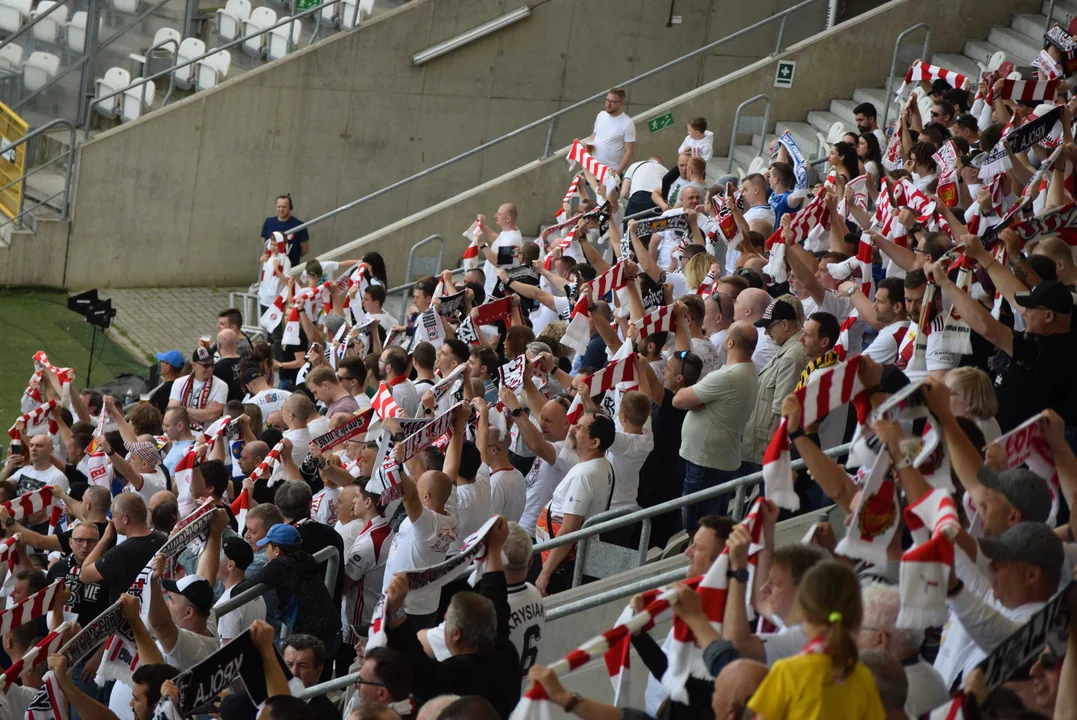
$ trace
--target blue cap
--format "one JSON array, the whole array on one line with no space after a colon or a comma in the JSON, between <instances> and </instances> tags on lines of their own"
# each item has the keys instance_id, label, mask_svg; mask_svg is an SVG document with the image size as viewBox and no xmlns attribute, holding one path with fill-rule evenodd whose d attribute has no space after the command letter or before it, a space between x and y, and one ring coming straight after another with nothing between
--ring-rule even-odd
<instances>
[{"instance_id":1,"label":"blue cap","mask_svg":"<svg viewBox=\"0 0 1077 720\"><path fill-rule=\"evenodd\" d=\"M160 362L164 362L176 368L183 368L185 364L184 356L179 350L172 350L165 352L156 354L156 359Z\"/></svg>"},{"instance_id":2,"label":"blue cap","mask_svg":"<svg viewBox=\"0 0 1077 720\"><path fill-rule=\"evenodd\" d=\"M301 538L297 530L293 526L286 524L280 523L272 526L266 536L261 539L256 543L259 548L263 547L268 543L273 543L276 545L291 546L301 544Z\"/></svg>"}]
</instances>

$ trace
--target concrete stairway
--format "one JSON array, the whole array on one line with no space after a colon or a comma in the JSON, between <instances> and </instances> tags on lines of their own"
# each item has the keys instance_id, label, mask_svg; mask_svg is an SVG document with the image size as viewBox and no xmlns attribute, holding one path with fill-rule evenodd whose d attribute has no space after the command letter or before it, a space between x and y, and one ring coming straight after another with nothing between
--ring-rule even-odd
<instances>
[{"instance_id":1,"label":"concrete stairway","mask_svg":"<svg viewBox=\"0 0 1077 720\"><path fill-rule=\"evenodd\" d=\"M1047 22L1050 0L1044 0L1040 14L1020 13L1013 15L1009 27L993 26L985 39L970 39L965 42L961 54L935 53L930 58L931 63L964 74L975 82L980 72L978 63L986 66L995 53L1001 52L1018 70L1029 67L1043 46L1042 36ZM886 106L890 105L888 117L892 121L899 109L892 104L894 94L900 86L909 63L902 64L903 56L899 54L899 63L891 83L891 97L887 99L885 87L864 87L854 89L851 99L831 99L828 109L811 110L804 121L777 121L773 133L765 137L764 152L776 135L789 131L800 149L811 161L827 153L826 137L835 123L841 123L846 130L856 131L854 108L862 102L870 102L876 107L881 125ZM738 144L733 148L734 173L747 170L753 159L759 155L760 135L751 135L751 144ZM1052 19L1064 26L1077 14L1077 3L1055 1ZM712 182L728 171L728 157L718 157L708 163L708 180ZM916 33L910 35L902 51L915 53L924 35ZM746 109L750 112L760 112L759 105ZM747 139L749 135L738 135L738 143Z\"/></svg>"}]
</instances>

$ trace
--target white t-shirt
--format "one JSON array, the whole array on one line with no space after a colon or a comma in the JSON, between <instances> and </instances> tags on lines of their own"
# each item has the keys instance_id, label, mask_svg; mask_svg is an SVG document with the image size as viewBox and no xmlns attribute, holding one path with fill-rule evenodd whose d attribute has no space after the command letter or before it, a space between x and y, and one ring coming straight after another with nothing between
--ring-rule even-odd
<instances>
[{"instance_id":1,"label":"white t-shirt","mask_svg":"<svg viewBox=\"0 0 1077 720\"><path fill-rule=\"evenodd\" d=\"M548 464L545 460L537 456L526 478L526 494L524 511L519 524L534 537L538 518L542 511L549 503L555 490L577 459L574 451L563 440L552 443L558 455L553 465ZM528 417L527 422L532 422Z\"/></svg>"},{"instance_id":2,"label":"white t-shirt","mask_svg":"<svg viewBox=\"0 0 1077 720\"><path fill-rule=\"evenodd\" d=\"M630 117L622 111L618 116L612 116L604 110L597 114L594 125L594 158L609 167L616 172L626 151L626 143L636 141L634 125Z\"/></svg>"},{"instance_id":3,"label":"white t-shirt","mask_svg":"<svg viewBox=\"0 0 1077 720\"><path fill-rule=\"evenodd\" d=\"M302 465L309 453L309 447L312 437L310 430L304 426L304 428L292 429L282 432L283 438L290 440L292 444L292 448L291 452L293 461L297 467Z\"/></svg>"},{"instance_id":4,"label":"white t-shirt","mask_svg":"<svg viewBox=\"0 0 1077 720\"><path fill-rule=\"evenodd\" d=\"M757 373L761 373L768 363L778 352L781 348L767 335L761 332L758 336L757 344L752 356L752 361L756 368Z\"/></svg>"},{"instance_id":5,"label":"white t-shirt","mask_svg":"<svg viewBox=\"0 0 1077 720\"><path fill-rule=\"evenodd\" d=\"M905 709L907 715L912 718L917 718L927 714L939 707L949 700L950 694L940 675L931 665L920 657L917 662L904 666L905 672L909 687Z\"/></svg>"},{"instance_id":6,"label":"white t-shirt","mask_svg":"<svg viewBox=\"0 0 1077 720\"><path fill-rule=\"evenodd\" d=\"M667 169L657 162L649 160L632 163L625 171L625 179L630 181L630 195L639 192L645 192L649 194L661 188Z\"/></svg>"},{"instance_id":7,"label":"white t-shirt","mask_svg":"<svg viewBox=\"0 0 1077 720\"><path fill-rule=\"evenodd\" d=\"M70 490L70 485L65 473L54 466L51 465L42 471L35 470L32 466L25 466L21 468L10 477L10 480L17 484L20 478L25 478L43 483L47 486L59 487L67 494Z\"/></svg>"},{"instance_id":8,"label":"white t-shirt","mask_svg":"<svg viewBox=\"0 0 1077 720\"><path fill-rule=\"evenodd\" d=\"M523 243L523 239L520 230L502 230L489 248L496 254L499 248L506 247L520 247ZM497 283L497 266L492 263L487 259L484 264L483 269L485 277L485 282L484 286L487 297L493 291Z\"/></svg>"},{"instance_id":9,"label":"white t-shirt","mask_svg":"<svg viewBox=\"0 0 1077 720\"><path fill-rule=\"evenodd\" d=\"M176 642L171 652L163 652L165 661L182 672L187 670L202 662L216 652L220 648L220 643L216 634L209 636L198 634L179 627ZM211 621L211 633L215 623ZM240 613L238 609L235 613Z\"/></svg>"},{"instance_id":10,"label":"white t-shirt","mask_svg":"<svg viewBox=\"0 0 1077 720\"><path fill-rule=\"evenodd\" d=\"M337 487L327 485L312 497L311 515L314 519L321 523L331 526L337 524L338 508L338 499L341 489Z\"/></svg>"},{"instance_id":11,"label":"white t-shirt","mask_svg":"<svg viewBox=\"0 0 1077 720\"><path fill-rule=\"evenodd\" d=\"M510 640L516 648L521 659L521 672L524 676L537 659L539 644L544 626L544 603L540 592L530 583L507 586L507 596L510 612L509 624ZM443 662L452 656L444 641L445 626L444 622L427 631L427 640L437 662Z\"/></svg>"},{"instance_id":12,"label":"white t-shirt","mask_svg":"<svg viewBox=\"0 0 1077 720\"><path fill-rule=\"evenodd\" d=\"M223 404L227 401L228 387L227 383L215 376L211 377L209 394L204 405L200 400L205 383L194 378L192 374L175 380L170 391L169 402L174 401L187 408L201 409L213 403ZM183 402L183 391L190 378L193 384L186 403Z\"/></svg>"},{"instance_id":13,"label":"white t-shirt","mask_svg":"<svg viewBox=\"0 0 1077 720\"><path fill-rule=\"evenodd\" d=\"M699 140L687 135L678 150L678 154L690 153L693 156L702 157L706 162L711 159L713 151L713 131L704 131L704 137Z\"/></svg>"},{"instance_id":14,"label":"white t-shirt","mask_svg":"<svg viewBox=\"0 0 1077 720\"><path fill-rule=\"evenodd\" d=\"M421 399L415 386L411 380L405 380L391 386L391 392L394 402L407 413L407 417L412 418L419 416L418 411Z\"/></svg>"},{"instance_id":15,"label":"white t-shirt","mask_svg":"<svg viewBox=\"0 0 1077 720\"><path fill-rule=\"evenodd\" d=\"M746 223L750 225L753 221L764 220L770 224L773 229L775 221L775 214L773 209L768 205L752 206L743 212L743 216Z\"/></svg>"},{"instance_id":16,"label":"white t-shirt","mask_svg":"<svg viewBox=\"0 0 1077 720\"><path fill-rule=\"evenodd\" d=\"M261 306L272 306L280 291L283 278L286 278L291 266L290 260L286 254L280 254L265 261L262 265L262 272L259 284L258 298ZM281 275L276 274L278 269Z\"/></svg>"},{"instance_id":17,"label":"white t-shirt","mask_svg":"<svg viewBox=\"0 0 1077 720\"><path fill-rule=\"evenodd\" d=\"M423 506L421 515L414 524L409 517L402 522L390 548L384 574L382 588L383 593L396 572L432 566L444 561L450 545L458 536L458 518L455 514L443 515ZM441 591L437 586L410 591L405 598L404 609L408 614L423 615L433 613L437 610Z\"/></svg>"},{"instance_id":18,"label":"white t-shirt","mask_svg":"<svg viewBox=\"0 0 1077 720\"><path fill-rule=\"evenodd\" d=\"M614 491L610 509L618 509L624 507L637 507L637 499L640 468L654 447L654 439L651 430L644 428L641 434L616 433L615 440L606 455L614 471Z\"/></svg>"},{"instance_id":19,"label":"white t-shirt","mask_svg":"<svg viewBox=\"0 0 1077 720\"><path fill-rule=\"evenodd\" d=\"M691 348L693 353L699 356L702 362L701 378L721 368L723 364L722 354L709 339L699 338L691 338Z\"/></svg>"},{"instance_id":20,"label":"white t-shirt","mask_svg":"<svg viewBox=\"0 0 1077 720\"><path fill-rule=\"evenodd\" d=\"M266 620L266 606L263 598L259 597L220 617L217 622L217 629L223 643L241 634L252 625L255 620ZM214 607L218 607L230 599L235 586L225 589Z\"/></svg>"},{"instance_id":21,"label":"white t-shirt","mask_svg":"<svg viewBox=\"0 0 1077 720\"><path fill-rule=\"evenodd\" d=\"M148 507L152 496L159 491L167 489L167 479L159 466L154 473L147 474L145 473L141 474L142 482L142 488L136 490L130 483L123 489L126 491L136 492L144 500Z\"/></svg>"},{"instance_id":22,"label":"white t-shirt","mask_svg":"<svg viewBox=\"0 0 1077 720\"><path fill-rule=\"evenodd\" d=\"M918 381L932 371L952 369L960 358L941 349L942 333L945 321L944 316L940 315L932 323L931 332L928 336L925 353L925 361L926 369L922 371L910 370L907 365L915 352L915 340L918 333L918 327L916 323L911 323L903 339L898 353L899 357L898 365L913 384ZM987 438L988 443L995 438Z\"/></svg>"},{"instance_id":23,"label":"white t-shirt","mask_svg":"<svg viewBox=\"0 0 1077 720\"><path fill-rule=\"evenodd\" d=\"M579 462L570 469L562 481L554 491L550 506L552 517L561 518L568 514L581 516L585 519L604 511L609 507L613 482L613 470L608 460L604 456L589 461Z\"/></svg>"},{"instance_id":24,"label":"white t-shirt","mask_svg":"<svg viewBox=\"0 0 1077 720\"><path fill-rule=\"evenodd\" d=\"M905 320L892 323L882 328L872 343L863 350L863 355L870 358L881 365L894 365L897 359L900 343L904 338L909 327L911 321Z\"/></svg>"},{"instance_id":25,"label":"white t-shirt","mask_svg":"<svg viewBox=\"0 0 1077 720\"><path fill-rule=\"evenodd\" d=\"M492 472L490 477L491 489L491 503L490 508L491 514L498 514L504 516L508 521L519 522L525 509L527 488L525 479L519 471L511 467Z\"/></svg>"},{"instance_id":26,"label":"white t-shirt","mask_svg":"<svg viewBox=\"0 0 1077 720\"><path fill-rule=\"evenodd\" d=\"M384 574L392 530L388 520L382 516L376 516L362 528L347 551L344 567L344 571L351 582L346 592L342 616L346 635L350 635L351 625L365 625L370 622L374 609L381 596Z\"/></svg>"},{"instance_id":27,"label":"white t-shirt","mask_svg":"<svg viewBox=\"0 0 1077 720\"><path fill-rule=\"evenodd\" d=\"M356 518L347 523L343 523L338 519L332 528L342 537L342 545L346 552L354 543L363 527L364 523L361 519Z\"/></svg>"},{"instance_id":28,"label":"white t-shirt","mask_svg":"<svg viewBox=\"0 0 1077 720\"><path fill-rule=\"evenodd\" d=\"M490 479L487 473L480 470L472 483L456 485L456 507L459 518L459 527L457 537L449 546L449 554L457 554L462 547L464 539L480 528L491 516L491 488Z\"/></svg>"},{"instance_id":29,"label":"white t-shirt","mask_svg":"<svg viewBox=\"0 0 1077 720\"><path fill-rule=\"evenodd\" d=\"M289 391L271 388L259 392L252 396L248 394L243 400L243 403L251 403L258 406L264 419L274 412L282 410L284 403L291 394Z\"/></svg>"}]
</instances>

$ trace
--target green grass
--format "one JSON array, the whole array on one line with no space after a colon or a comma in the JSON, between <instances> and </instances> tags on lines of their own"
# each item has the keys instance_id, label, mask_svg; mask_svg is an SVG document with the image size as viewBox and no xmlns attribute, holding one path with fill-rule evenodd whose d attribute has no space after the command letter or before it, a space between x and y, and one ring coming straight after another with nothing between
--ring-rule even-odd
<instances>
[{"instance_id":1,"label":"green grass","mask_svg":"<svg viewBox=\"0 0 1077 720\"><path fill-rule=\"evenodd\" d=\"M0 290L0 374L0 430L10 427L21 413L20 400L33 369L32 356L39 350L44 350L53 364L59 367L73 367L76 372L76 385L81 388L87 387L87 374L93 329L82 316L66 308L67 295L62 292L19 290ZM99 332L94 354L93 371L89 385L94 386L106 382L121 374L128 373L145 376L148 368L115 343L107 339Z\"/></svg>"}]
</instances>

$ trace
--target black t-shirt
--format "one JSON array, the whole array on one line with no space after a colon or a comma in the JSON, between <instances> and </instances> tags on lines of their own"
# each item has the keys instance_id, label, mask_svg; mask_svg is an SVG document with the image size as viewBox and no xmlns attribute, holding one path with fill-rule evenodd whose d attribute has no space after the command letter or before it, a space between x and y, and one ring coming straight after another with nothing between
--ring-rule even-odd
<instances>
[{"instance_id":1,"label":"black t-shirt","mask_svg":"<svg viewBox=\"0 0 1077 720\"><path fill-rule=\"evenodd\" d=\"M316 697L308 699L307 704L313 711L313 716L321 720L341 720L342 716L340 712L334 704L324 694Z\"/></svg>"},{"instance_id":2,"label":"black t-shirt","mask_svg":"<svg viewBox=\"0 0 1077 720\"><path fill-rule=\"evenodd\" d=\"M167 535L153 530L149 535L140 537L129 537L105 553L96 563L96 567L108 588L108 604L114 602L131 587L138 575L167 539Z\"/></svg>"},{"instance_id":3,"label":"black t-shirt","mask_svg":"<svg viewBox=\"0 0 1077 720\"><path fill-rule=\"evenodd\" d=\"M295 360L295 353L299 352L305 354L309 347L309 341L301 327L299 333L299 345L281 345L281 348L279 361L283 363L290 362ZM287 369L282 367L279 371L279 379L286 384L289 388L294 387L297 375L300 368Z\"/></svg>"},{"instance_id":4,"label":"black t-shirt","mask_svg":"<svg viewBox=\"0 0 1077 720\"><path fill-rule=\"evenodd\" d=\"M222 358L217 361L214 368L214 376L219 378L225 382L228 386L228 390L227 401L242 400L245 394L240 384L239 374L239 370L241 359L237 358Z\"/></svg>"},{"instance_id":5,"label":"black t-shirt","mask_svg":"<svg viewBox=\"0 0 1077 720\"><path fill-rule=\"evenodd\" d=\"M106 593L105 585L101 583L82 583L79 578L80 568L71 555L66 554L50 568L47 574L47 582L51 584L58 579L63 579L72 594L69 604L65 609L78 615L78 623L84 628L110 605Z\"/></svg>"},{"instance_id":6,"label":"black t-shirt","mask_svg":"<svg viewBox=\"0 0 1077 720\"><path fill-rule=\"evenodd\" d=\"M997 419L1003 432L1008 432L1044 409L1053 409L1062 417L1067 427L1077 426L1077 381L1073 378L1071 365L1077 346L1077 338L1073 333L1046 335L1015 332L1013 336L1013 357L999 350L989 363L993 376L998 403Z\"/></svg>"},{"instance_id":7,"label":"black t-shirt","mask_svg":"<svg viewBox=\"0 0 1077 720\"><path fill-rule=\"evenodd\" d=\"M167 410L169 400L172 387L174 381L166 381L161 384L159 388L150 395L149 402L163 413Z\"/></svg>"},{"instance_id":8,"label":"black t-shirt","mask_svg":"<svg viewBox=\"0 0 1077 720\"><path fill-rule=\"evenodd\" d=\"M302 540L302 550L313 556L317 552L328 547L335 547L342 558L344 553L343 540L339 534L329 526L313 520L300 521L296 526ZM333 595L334 601L341 601L344 572L338 572ZM327 565L327 561L319 561L318 566L318 572L323 578Z\"/></svg>"}]
</instances>

